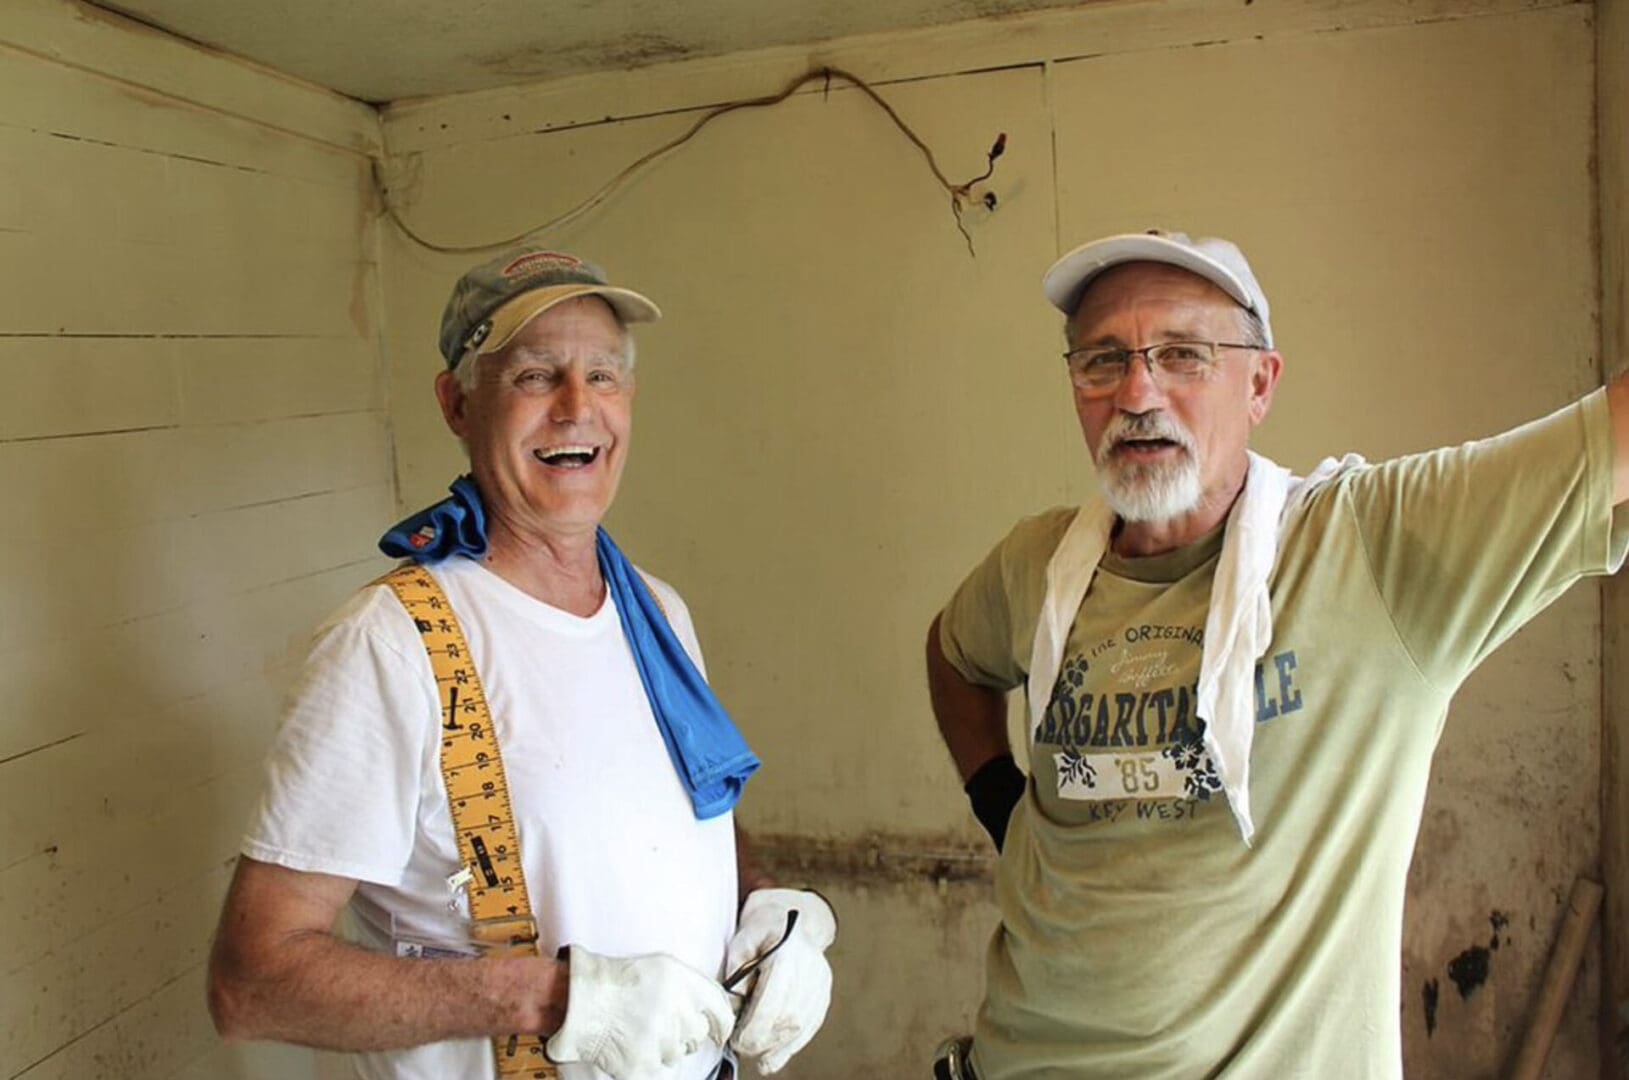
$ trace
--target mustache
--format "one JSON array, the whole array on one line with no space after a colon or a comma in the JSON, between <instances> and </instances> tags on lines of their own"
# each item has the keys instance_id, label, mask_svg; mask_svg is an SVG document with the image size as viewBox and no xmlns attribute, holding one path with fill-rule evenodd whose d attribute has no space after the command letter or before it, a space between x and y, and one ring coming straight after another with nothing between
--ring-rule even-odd
<instances>
[{"instance_id":1,"label":"mustache","mask_svg":"<svg viewBox=\"0 0 1629 1080\"><path fill-rule=\"evenodd\" d=\"M1098 456L1099 461L1111 454L1124 442L1135 439L1162 439L1175 443L1191 456L1196 448L1192 434L1180 423L1160 409L1142 413L1116 413L1103 433Z\"/></svg>"}]
</instances>

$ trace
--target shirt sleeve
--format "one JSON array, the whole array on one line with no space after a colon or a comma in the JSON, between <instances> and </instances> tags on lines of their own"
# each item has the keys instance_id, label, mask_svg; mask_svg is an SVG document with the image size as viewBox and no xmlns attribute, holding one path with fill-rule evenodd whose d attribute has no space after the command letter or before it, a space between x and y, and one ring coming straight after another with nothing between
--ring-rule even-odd
<instances>
[{"instance_id":1,"label":"shirt sleeve","mask_svg":"<svg viewBox=\"0 0 1629 1080\"><path fill-rule=\"evenodd\" d=\"M412 851L420 799L426 787L426 768L439 726L439 713L430 666L407 615L387 587L367 589L319 631L291 696L268 758L263 795L244 838L244 855L301 871L320 872L392 887L400 885Z\"/></svg>"},{"instance_id":2,"label":"shirt sleeve","mask_svg":"<svg viewBox=\"0 0 1629 1080\"><path fill-rule=\"evenodd\" d=\"M1604 392L1598 392L1553 414L1493 438L1399 459L1340 478L1332 486L1356 528L1376 586L1402 642L1426 678L1446 689L1457 685L1482 659L1583 575L1613 572L1622 564L1629 535L1612 499L1613 443Z\"/></svg>"},{"instance_id":3,"label":"shirt sleeve","mask_svg":"<svg viewBox=\"0 0 1629 1080\"><path fill-rule=\"evenodd\" d=\"M950 665L971 683L1010 691L1025 682L1035 628L1044 594L1046 566L1075 512L1065 507L1021 520L980 562L957 589L939 616L940 648Z\"/></svg>"}]
</instances>

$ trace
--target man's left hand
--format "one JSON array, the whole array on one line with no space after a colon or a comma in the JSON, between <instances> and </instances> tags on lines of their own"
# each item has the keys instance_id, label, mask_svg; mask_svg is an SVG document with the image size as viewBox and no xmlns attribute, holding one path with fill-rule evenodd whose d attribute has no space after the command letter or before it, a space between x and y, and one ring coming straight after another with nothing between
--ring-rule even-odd
<instances>
[{"instance_id":1,"label":"man's left hand","mask_svg":"<svg viewBox=\"0 0 1629 1080\"><path fill-rule=\"evenodd\" d=\"M766 1075L779 1071L816 1034L826 1015L831 996L832 974L823 952L835 940L836 918L827 902L813 891L772 888L753 891L743 905L735 934L726 951L726 971L739 971L742 966L758 960L747 1000L730 1042L739 1053L753 1060L759 1073ZM787 933L788 915L797 911L795 926Z\"/></svg>"}]
</instances>

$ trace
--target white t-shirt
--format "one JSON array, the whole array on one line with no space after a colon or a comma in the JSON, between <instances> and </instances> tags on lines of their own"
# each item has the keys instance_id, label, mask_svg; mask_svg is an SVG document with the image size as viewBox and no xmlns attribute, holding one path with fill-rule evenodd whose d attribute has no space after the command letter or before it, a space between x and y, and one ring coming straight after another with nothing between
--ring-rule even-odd
<instances>
[{"instance_id":1,"label":"white t-shirt","mask_svg":"<svg viewBox=\"0 0 1629 1080\"><path fill-rule=\"evenodd\" d=\"M737 887L732 814L698 822L665 748L610 596L597 613L584 619L537 601L470 559L455 558L431 568L459 617L493 714L519 830L523 863L545 957L571 943L608 955L669 954L706 973L719 974L736 913ZM360 884L350 907L361 945L390 953L401 943L468 951L468 905L460 892L455 912L446 878L460 867L439 760L440 710L430 666L418 632L388 586L364 588L320 628L268 760L266 792L245 836L244 855L290 868L355 878ZM482 1080L495 1074L490 1040L468 1039L354 1057L357 1075L372 1080ZM705 672L688 610L671 587L648 577L685 649ZM710 1045L672 1069L670 1080L702 1080L716 1067L720 1051ZM563 1065L564 1080L603 1080L597 1068Z\"/></svg>"}]
</instances>

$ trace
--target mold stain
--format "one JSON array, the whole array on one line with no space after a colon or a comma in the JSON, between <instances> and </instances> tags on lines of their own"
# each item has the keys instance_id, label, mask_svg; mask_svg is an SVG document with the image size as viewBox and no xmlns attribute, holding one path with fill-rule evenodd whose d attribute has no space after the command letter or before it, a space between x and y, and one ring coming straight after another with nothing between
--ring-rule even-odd
<instances>
[{"instance_id":1,"label":"mold stain","mask_svg":"<svg viewBox=\"0 0 1629 1080\"><path fill-rule=\"evenodd\" d=\"M616 68L633 68L677 60L697 52L694 47L661 34L647 32L622 35L611 41L601 43L598 50L605 66Z\"/></svg>"},{"instance_id":2,"label":"mold stain","mask_svg":"<svg viewBox=\"0 0 1629 1080\"><path fill-rule=\"evenodd\" d=\"M1437 979L1433 978L1425 980L1422 989L1422 996L1425 1026L1428 1038L1434 1035L1439 997L1439 983Z\"/></svg>"},{"instance_id":3,"label":"mold stain","mask_svg":"<svg viewBox=\"0 0 1629 1080\"><path fill-rule=\"evenodd\" d=\"M503 52L474 57L475 62L488 70L510 77L544 77L585 70L632 69L686 58L702 53L696 46L658 33L642 32L619 35L570 47L557 44L524 46Z\"/></svg>"},{"instance_id":4,"label":"mold stain","mask_svg":"<svg viewBox=\"0 0 1629 1080\"><path fill-rule=\"evenodd\" d=\"M1461 953L1448 963L1447 972L1463 999L1468 999L1474 991L1484 983L1488 977L1490 955L1489 950L1481 946L1472 946Z\"/></svg>"},{"instance_id":5,"label":"mold stain","mask_svg":"<svg viewBox=\"0 0 1629 1080\"><path fill-rule=\"evenodd\" d=\"M753 830L749 839L752 856L762 867L776 877L788 880L805 879L865 887L930 885L938 891L966 887L981 893L992 885L996 852L986 843L969 843L962 835L873 832L857 835L825 836L802 833L776 833Z\"/></svg>"},{"instance_id":6,"label":"mold stain","mask_svg":"<svg viewBox=\"0 0 1629 1080\"><path fill-rule=\"evenodd\" d=\"M1501 945L1500 934L1509 927L1509 918L1507 914L1496 909L1490 913L1491 936L1488 947L1490 951L1497 951ZM1505 945L1510 942L1507 935L1504 940Z\"/></svg>"}]
</instances>

